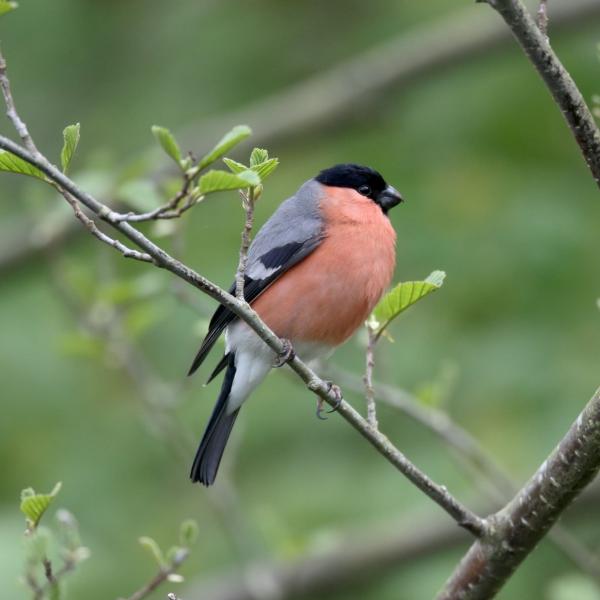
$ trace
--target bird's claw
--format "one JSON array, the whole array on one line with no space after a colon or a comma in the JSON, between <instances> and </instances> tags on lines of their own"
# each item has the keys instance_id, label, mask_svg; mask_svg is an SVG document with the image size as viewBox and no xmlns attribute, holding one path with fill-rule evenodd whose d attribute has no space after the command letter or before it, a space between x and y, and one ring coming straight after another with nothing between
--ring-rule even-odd
<instances>
[{"instance_id":1,"label":"bird's claw","mask_svg":"<svg viewBox=\"0 0 600 600\"><path fill-rule=\"evenodd\" d=\"M331 409L324 412L331 413L337 411L343 399L342 392L339 386L327 380L328 389L328 393L332 393L335 397L335 402ZM327 420L327 417L322 415L325 402L320 396L317 402L317 408L316 415L318 419L323 420Z\"/></svg>"},{"instance_id":2,"label":"bird's claw","mask_svg":"<svg viewBox=\"0 0 600 600\"><path fill-rule=\"evenodd\" d=\"M283 350L277 355L272 367L279 368L283 366L293 360L295 356L295 352L293 348L292 343L288 339L282 338Z\"/></svg>"}]
</instances>

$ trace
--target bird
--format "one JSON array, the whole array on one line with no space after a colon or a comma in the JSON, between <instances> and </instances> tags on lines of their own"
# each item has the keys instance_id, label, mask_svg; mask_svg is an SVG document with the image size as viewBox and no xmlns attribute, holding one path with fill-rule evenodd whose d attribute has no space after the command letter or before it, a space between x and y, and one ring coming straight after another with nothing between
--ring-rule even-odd
<instances>
[{"instance_id":1,"label":"bird","mask_svg":"<svg viewBox=\"0 0 600 600\"><path fill-rule=\"evenodd\" d=\"M190 474L191 480L209 486L213 484L230 434L242 405L280 359L289 359L291 350L304 360L309 361L329 354L352 335L366 319L389 285L395 268L396 234L388 216L389 210L403 201L402 195L373 168L345 162L325 169L302 185L294 195L282 202L258 232L248 250L244 284L244 298L275 334L285 341L288 356L278 357L247 324L222 305L216 309L204 339L188 373L193 374L203 362L223 332L226 338L225 353L208 379L207 383L226 370L219 395L195 456ZM235 282L228 291L234 294Z\"/></svg>"}]
</instances>

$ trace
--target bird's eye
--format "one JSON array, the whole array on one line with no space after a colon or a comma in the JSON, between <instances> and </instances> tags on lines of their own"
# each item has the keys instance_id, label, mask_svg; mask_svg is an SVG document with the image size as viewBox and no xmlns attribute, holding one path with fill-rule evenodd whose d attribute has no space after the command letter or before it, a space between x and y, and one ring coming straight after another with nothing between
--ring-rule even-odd
<instances>
[{"instance_id":1,"label":"bird's eye","mask_svg":"<svg viewBox=\"0 0 600 600\"><path fill-rule=\"evenodd\" d=\"M369 196L369 195L371 192L371 188L367 185L363 185L358 188L358 191L361 195L365 196Z\"/></svg>"}]
</instances>

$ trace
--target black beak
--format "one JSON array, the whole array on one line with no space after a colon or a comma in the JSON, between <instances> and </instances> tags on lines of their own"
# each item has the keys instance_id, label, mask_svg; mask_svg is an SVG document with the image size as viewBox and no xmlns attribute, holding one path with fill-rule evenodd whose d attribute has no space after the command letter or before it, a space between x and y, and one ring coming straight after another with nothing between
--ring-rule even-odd
<instances>
[{"instance_id":1,"label":"black beak","mask_svg":"<svg viewBox=\"0 0 600 600\"><path fill-rule=\"evenodd\" d=\"M376 200L377 204L379 204L385 214L389 210L405 200L400 194L393 186L389 185L377 196Z\"/></svg>"}]
</instances>

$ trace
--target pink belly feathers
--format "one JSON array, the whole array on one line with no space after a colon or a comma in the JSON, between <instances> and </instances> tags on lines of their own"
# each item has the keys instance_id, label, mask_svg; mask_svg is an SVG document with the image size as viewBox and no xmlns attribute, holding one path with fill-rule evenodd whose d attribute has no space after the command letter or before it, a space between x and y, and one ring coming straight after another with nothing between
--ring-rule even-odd
<instances>
[{"instance_id":1,"label":"pink belly feathers","mask_svg":"<svg viewBox=\"0 0 600 600\"><path fill-rule=\"evenodd\" d=\"M334 346L343 343L364 322L390 283L395 265L395 233L388 219L374 202L351 189L330 187L321 202L321 210L325 220L325 238L319 247L305 259L292 268L269 288L268 294L261 296L253 303L253 307L270 328L278 335L291 340L317 342Z\"/></svg>"}]
</instances>

